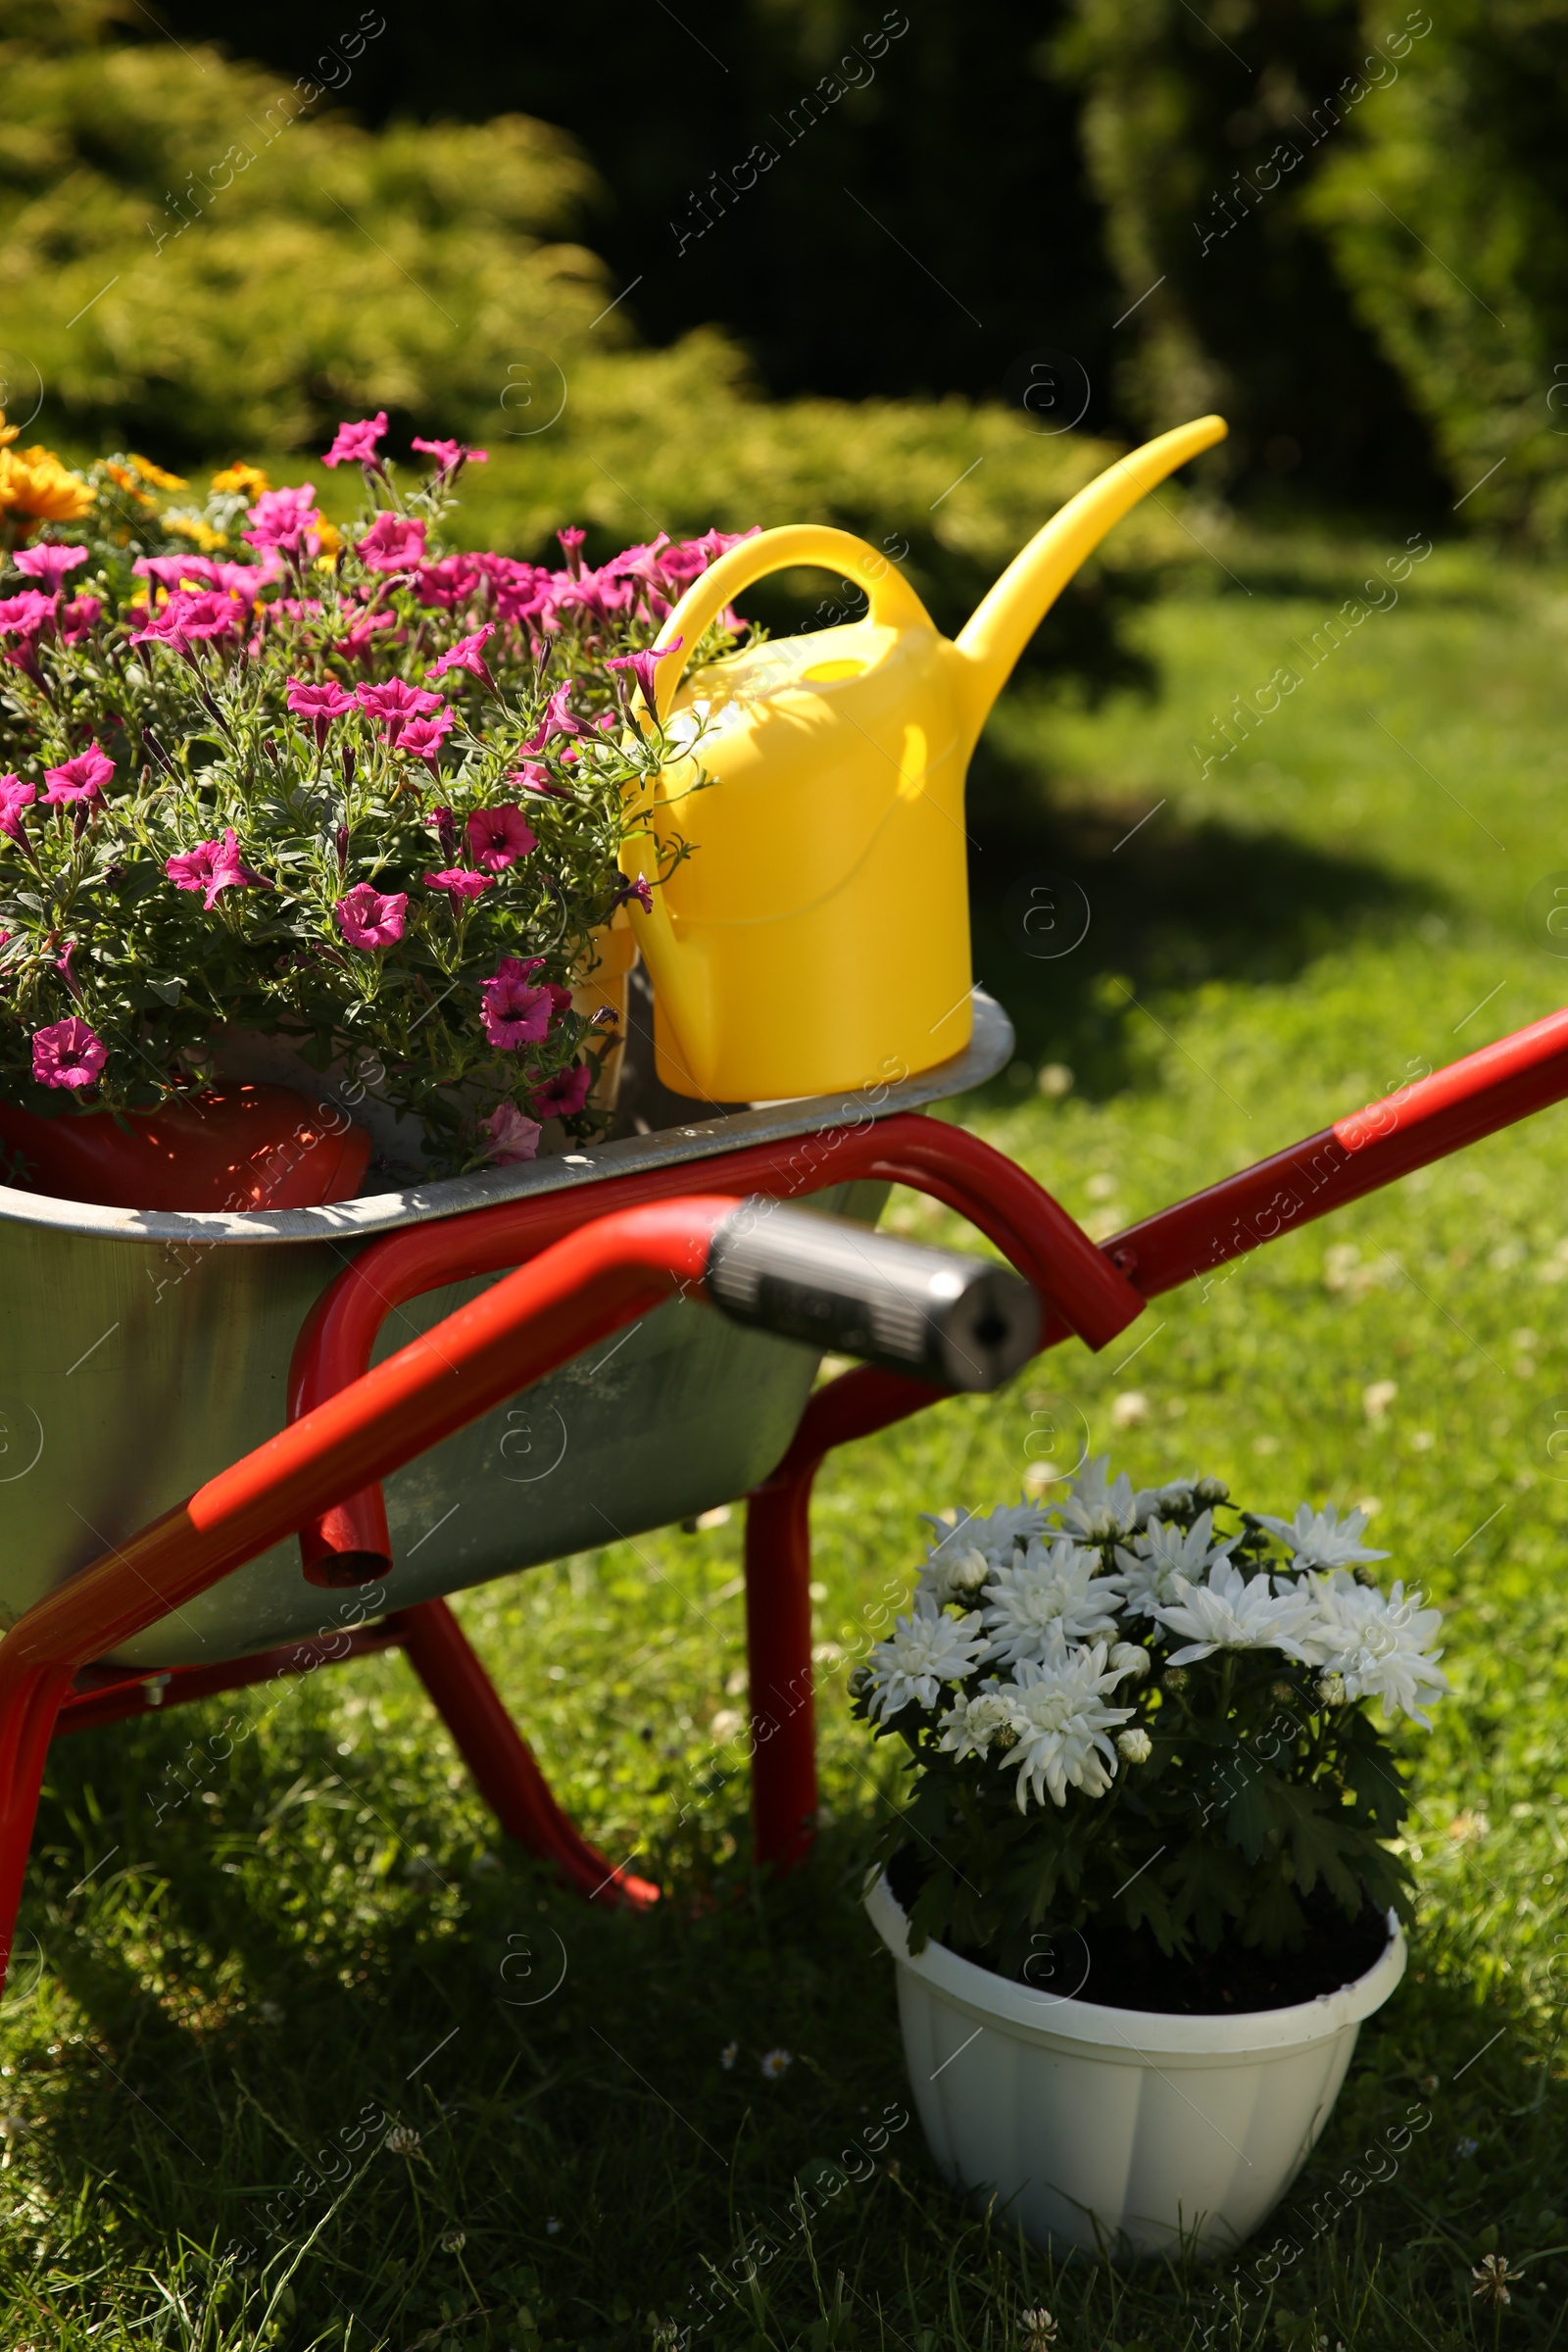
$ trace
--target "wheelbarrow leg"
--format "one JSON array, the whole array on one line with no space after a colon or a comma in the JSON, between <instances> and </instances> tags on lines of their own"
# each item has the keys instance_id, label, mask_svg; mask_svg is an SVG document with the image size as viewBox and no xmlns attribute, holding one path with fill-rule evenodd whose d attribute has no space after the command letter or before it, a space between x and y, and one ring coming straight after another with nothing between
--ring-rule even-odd
<instances>
[{"instance_id":1,"label":"wheelbarrow leg","mask_svg":"<svg viewBox=\"0 0 1568 2352\"><path fill-rule=\"evenodd\" d=\"M752 1746L754 1854L757 1864L785 1872L805 1860L812 1843L817 1804L810 1618L810 1500L814 1478L825 1454L835 1446L875 1433L942 1400L945 1392L884 1369L862 1366L834 1378L809 1398L794 1442L776 1471L748 1496L745 1555Z\"/></svg>"},{"instance_id":2,"label":"wheelbarrow leg","mask_svg":"<svg viewBox=\"0 0 1568 2352\"><path fill-rule=\"evenodd\" d=\"M809 1507L817 1457L791 1471L782 1471L748 1498L745 1554L755 1862L760 1866L786 1872L804 1859L811 1844L817 1801L809 1595L810 1553Z\"/></svg>"},{"instance_id":3,"label":"wheelbarrow leg","mask_svg":"<svg viewBox=\"0 0 1568 2352\"><path fill-rule=\"evenodd\" d=\"M15 1929L48 1748L59 1708L72 1680L71 1669L50 1665L35 1665L0 1674L0 1985L9 1968Z\"/></svg>"},{"instance_id":4,"label":"wheelbarrow leg","mask_svg":"<svg viewBox=\"0 0 1568 2352\"><path fill-rule=\"evenodd\" d=\"M658 1900L659 1888L610 1862L582 1838L556 1801L528 1746L520 1737L489 1676L447 1603L437 1597L401 1612L401 1640L407 1654L505 1833L541 1859L549 1861L580 1894L610 1903L644 1908Z\"/></svg>"}]
</instances>

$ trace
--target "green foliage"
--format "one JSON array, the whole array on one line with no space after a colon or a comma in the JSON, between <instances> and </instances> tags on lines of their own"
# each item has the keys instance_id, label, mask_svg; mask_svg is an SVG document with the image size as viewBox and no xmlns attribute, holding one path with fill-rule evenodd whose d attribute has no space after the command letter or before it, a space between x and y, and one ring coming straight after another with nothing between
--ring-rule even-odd
<instances>
[{"instance_id":1,"label":"green foliage","mask_svg":"<svg viewBox=\"0 0 1568 2352\"><path fill-rule=\"evenodd\" d=\"M77 451L127 444L183 466L198 454L262 459L324 439L340 416L385 408L401 430L462 434L491 452L460 525L470 541L538 556L564 519L589 524L601 556L633 540L820 518L858 531L903 562L945 628L956 627L1017 547L1116 453L1080 433L1039 436L1022 416L965 400L762 403L739 346L714 329L694 329L667 350L639 350L606 270L575 239L593 203L594 179L564 135L524 117L362 131L319 84L287 82L209 49L128 45L99 0L64 18L0 0L0 359L15 422L24 424L41 385L44 430ZM1040 643L1057 666L1100 682L1137 674L1119 640L1127 601L1195 552L1167 493L1132 515L1048 621ZM801 625L826 585L815 573L755 603L770 625Z\"/></svg>"},{"instance_id":2,"label":"green foliage","mask_svg":"<svg viewBox=\"0 0 1568 2352\"><path fill-rule=\"evenodd\" d=\"M8 346L39 370L50 401L82 428L190 451L299 443L342 415L384 406L437 431L471 427L506 388L508 359L531 343L576 349L608 296L600 265L562 235L582 205L588 175L562 134L515 116L475 127L397 128L376 138L323 112L324 89L162 43L132 47L109 39L110 9L84 8L46 43L7 0L0 25L0 304Z\"/></svg>"},{"instance_id":3,"label":"green foliage","mask_svg":"<svg viewBox=\"0 0 1568 2352\"><path fill-rule=\"evenodd\" d=\"M365 121L480 119L514 108L566 126L591 158L603 187L592 241L611 260L628 311L662 342L715 319L746 342L772 395L924 396L932 389L997 399L1015 357L1048 341L1079 355L1095 383L1094 427L1109 415L1102 357L1119 303L1101 251L1099 213L1077 152L1075 95L1053 71L1049 44L1061 0L975 0L904 9L876 0L734 0L707 21L609 0L575 0L571 10L517 10L502 0L468 0L462 40L433 41L416 0L384 0L385 34L322 67ZM334 44L316 0L180 0L159 14L185 40L213 39L290 74ZM760 174L744 167L755 142L779 158Z\"/></svg>"},{"instance_id":4,"label":"green foliage","mask_svg":"<svg viewBox=\"0 0 1568 2352\"><path fill-rule=\"evenodd\" d=\"M877 1674L860 1677L854 1711L907 1745L914 1790L905 1810L884 1823L876 1849L884 1866L903 1853L921 1883L909 1911L912 1950L934 1936L1024 1982L1046 1934L1108 1923L1149 1931L1162 1952L1186 1957L1233 1942L1270 1955L1300 1946L1308 1920L1302 1905L1320 1892L1351 1920L1369 1903L1411 1920L1409 1866L1390 1849L1406 1812L1405 1790L1389 1740L1317 1666L1273 1645L1218 1647L1185 1665L1171 1663L1174 1635L1126 1611L1108 1666L1124 1680L1115 1691L1120 1758L1089 1765L1051 1798L1014 1768L1029 1735L1022 1714L1001 1731L962 1737L961 1716L988 1704L972 1686L947 1679L930 1702L883 1703L876 1688L898 1644L879 1651ZM1079 1549L1099 1554L1084 1605L1119 1610L1118 1569L1133 1567L1132 1528L1193 1531L1200 1553L1222 1534L1208 1507L1224 1490L1204 1481L1129 1500L1121 1528L1099 1541L1074 1529ZM1292 1590L1291 1553L1246 1513L1230 1537L1229 1560L1245 1577ZM982 1655L980 1691L1015 1698L1010 1677ZM928 1579L970 1532L962 1518L932 1553ZM1045 1652L1045 1673L1087 1654L1071 1644ZM977 1526L988 1558L1001 1559ZM1105 1668L1103 1642L1091 1654Z\"/></svg>"},{"instance_id":5,"label":"green foliage","mask_svg":"<svg viewBox=\"0 0 1568 2352\"><path fill-rule=\"evenodd\" d=\"M1235 438L1211 471L1263 483L1289 478L1337 503L1353 497L1384 508L1432 503L1437 487L1410 393L1360 319L1303 197L1346 132L1363 43L1373 37L1355 0L1237 0L1197 13L1178 0L1077 0L1057 54L1083 90L1082 137L1089 170L1107 214L1107 244L1129 304L1139 301L1137 342L1121 366L1121 393L1138 415L1164 425L1212 406L1233 419Z\"/></svg>"},{"instance_id":6,"label":"green foliage","mask_svg":"<svg viewBox=\"0 0 1568 2352\"><path fill-rule=\"evenodd\" d=\"M1433 33L1411 50L1396 83L1358 116L1355 137L1329 164L1306 202L1309 215L1330 238L1340 275L1427 420L1450 480L1473 514L1535 545L1560 548L1568 538L1568 151L1562 107L1568 64L1568 12L1559 0L1461 0L1432 12Z\"/></svg>"}]
</instances>

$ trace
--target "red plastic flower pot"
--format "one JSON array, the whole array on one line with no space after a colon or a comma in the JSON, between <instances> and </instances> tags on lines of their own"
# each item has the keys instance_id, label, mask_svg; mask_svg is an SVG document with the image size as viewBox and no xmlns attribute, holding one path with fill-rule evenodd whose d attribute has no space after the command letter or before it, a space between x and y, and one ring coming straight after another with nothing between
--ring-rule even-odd
<instances>
[{"instance_id":1,"label":"red plastic flower pot","mask_svg":"<svg viewBox=\"0 0 1568 2352\"><path fill-rule=\"evenodd\" d=\"M353 1125L334 1126L307 1097L273 1085L231 1084L201 1091L121 1123L110 1112L67 1112L47 1119L22 1108L0 1104L0 1145L26 1163L8 1180L22 1189L105 1206L182 1212L273 1210L320 1205L354 1197L373 1148L368 1131Z\"/></svg>"}]
</instances>

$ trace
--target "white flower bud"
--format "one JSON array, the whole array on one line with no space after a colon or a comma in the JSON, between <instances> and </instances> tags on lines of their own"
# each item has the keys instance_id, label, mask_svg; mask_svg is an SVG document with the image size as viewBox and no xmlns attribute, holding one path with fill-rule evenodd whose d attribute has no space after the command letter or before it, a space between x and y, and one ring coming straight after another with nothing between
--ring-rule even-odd
<instances>
[{"instance_id":1,"label":"white flower bud","mask_svg":"<svg viewBox=\"0 0 1568 2352\"><path fill-rule=\"evenodd\" d=\"M1344 1676L1338 1672L1324 1675L1316 1684L1316 1693L1321 1703L1326 1706L1344 1705L1347 1699L1347 1688Z\"/></svg>"},{"instance_id":2,"label":"white flower bud","mask_svg":"<svg viewBox=\"0 0 1568 2352\"><path fill-rule=\"evenodd\" d=\"M976 1546L971 1545L960 1551L946 1565L947 1581L954 1596L974 1594L985 1585L993 1571L984 1553Z\"/></svg>"},{"instance_id":3,"label":"white flower bud","mask_svg":"<svg viewBox=\"0 0 1568 2352\"><path fill-rule=\"evenodd\" d=\"M1123 1731L1118 1737L1116 1743L1119 1753L1128 1763L1139 1764L1148 1760L1152 1752L1152 1741L1148 1733L1140 1729Z\"/></svg>"},{"instance_id":4,"label":"white flower bud","mask_svg":"<svg viewBox=\"0 0 1568 2352\"><path fill-rule=\"evenodd\" d=\"M1123 1642L1115 1643L1109 1652L1108 1669L1119 1677L1131 1676L1141 1679L1151 1673L1152 1661L1148 1650L1140 1644Z\"/></svg>"}]
</instances>

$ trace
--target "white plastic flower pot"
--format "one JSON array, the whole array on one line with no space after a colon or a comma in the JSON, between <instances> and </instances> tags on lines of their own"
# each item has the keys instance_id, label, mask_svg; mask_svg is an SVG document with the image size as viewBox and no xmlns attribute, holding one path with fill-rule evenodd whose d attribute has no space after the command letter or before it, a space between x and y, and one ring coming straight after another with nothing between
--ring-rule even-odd
<instances>
[{"instance_id":1,"label":"white plastic flower pot","mask_svg":"<svg viewBox=\"0 0 1568 2352\"><path fill-rule=\"evenodd\" d=\"M906 1914L881 1877L865 1896L870 1918L895 1958L905 2053L920 2120L937 2165L956 2187L991 2194L1035 2243L1166 2255L1185 2245L1206 2258L1228 2253L1255 2230L1291 2184L1331 2114L1363 2022L1389 1998L1405 1971L1406 1943L1391 1912L1388 1943L1373 1968L1351 1984L1290 2008L1210 2017L1108 2008L1004 1979L931 1941L917 1958L908 1953Z\"/></svg>"}]
</instances>

